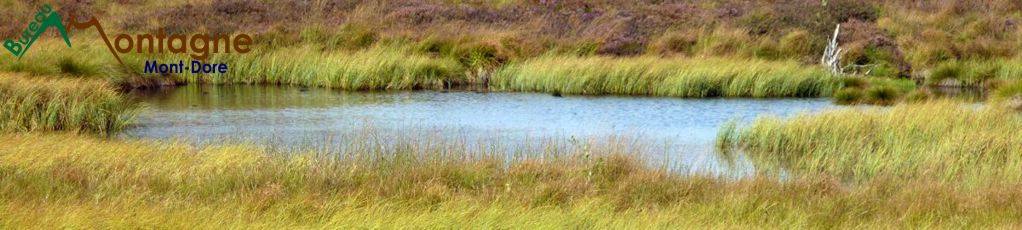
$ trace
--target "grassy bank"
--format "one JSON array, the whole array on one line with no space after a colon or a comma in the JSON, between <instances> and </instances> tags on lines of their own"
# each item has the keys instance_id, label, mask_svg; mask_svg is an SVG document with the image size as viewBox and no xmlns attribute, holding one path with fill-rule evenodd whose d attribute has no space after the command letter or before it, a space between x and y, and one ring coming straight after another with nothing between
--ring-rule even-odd
<instances>
[{"instance_id":1,"label":"grassy bank","mask_svg":"<svg viewBox=\"0 0 1022 230\"><path fill-rule=\"evenodd\" d=\"M839 80L820 68L800 65L794 62L764 61L733 59L706 58L702 59L645 57L628 58L555 56L546 56L508 65L494 73L491 87L500 90L553 92L571 94L599 95L605 94L642 95L684 97L810 97L829 96L839 85Z\"/></svg>"},{"instance_id":2,"label":"grassy bank","mask_svg":"<svg viewBox=\"0 0 1022 230\"><path fill-rule=\"evenodd\" d=\"M120 130L128 126L138 111L138 107L126 99L105 81L74 78L50 77L29 77L22 74L2 73L0 77L0 132L43 131L67 131L109 134Z\"/></svg>"},{"instance_id":3,"label":"grassy bank","mask_svg":"<svg viewBox=\"0 0 1022 230\"><path fill-rule=\"evenodd\" d=\"M94 35L86 34L72 38L74 47L69 49L62 40L44 39L34 44L31 54L21 60L0 64L0 71L23 72L33 75L67 75L106 80L113 84L127 88L141 88L157 86L161 84L198 83L229 84L271 84L335 88L349 90L379 90L438 89L466 83L466 75L457 61L406 52L408 48L382 45L354 51L331 50L319 45L280 48L262 47L250 54L214 54L204 63L227 63L229 72L225 74L194 74L189 71L179 74L163 75L143 72L146 61L156 61L162 64L176 64L182 61L190 67L192 58L182 55L154 55L120 54L125 65L119 65L102 40Z\"/></svg>"},{"instance_id":4,"label":"grassy bank","mask_svg":"<svg viewBox=\"0 0 1022 230\"><path fill-rule=\"evenodd\" d=\"M762 118L743 128L724 130L718 142L722 145L736 145L745 149L748 155L766 168L782 168L800 173L827 173L854 180L871 179L880 176L927 178L938 181L971 185L1022 180L1022 140L1018 139L1022 129L1022 117L1009 109L992 105L980 108L951 101L933 101L935 102L901 104L888 109L872 108L848 108L811 115L803 115L788 119Z\"/></svg>"},{"instance_id":5,"label":"grassy bank","mask_svg":"<svg viewBox=\"0 0 1022 230\"><path fill-rule=\"evenodd\" d=\"M739 60L790 61L806 64L816 63L837 24L843 29L838 39L844 52L840 65L853 72L876 77L926 79L934 85L954 78L960 85L983 85L985 79L1019 78L1018 59L1022 45L1021 4L1011 0L975 2L951 1L912 1L800 0L780 2L772 1L650 1L628 2L604 1L453 1L439 0L403 1L300 1L202 0L153 2L127 1L60 1L49 3L63 17L98 18L109 32L131 34L163 30L172 34L251 34L260 51L301 60L306 58L273 49L315 46L312 55L302 51L294 53L314 57L331 58L389 43L404 42L417 51L400 55L411 56L412 63L421 63L422 56L443 59L428 66L442 66L453 59L471 71L548 55L589 55L624 58L647 56L698 58L708 57ZM36 3L8 0L0 3L12 11L1 14L11 22L0 27L0 37L16 37L32 19ZM409 84L404 78L397 83L364 82L342 84L334 80L329 85L354 88L390 87L433 87L434 82ZM377 73L390 71L369 69L404 64L388 64L389 57L366 62L367 67L358 72ZM68 67L87 66L97 60L90 55L80 59L48 59L66 63ZM348 61L307 60L312 66L345 65ZM92 68L66 68L65 72L92 73L103 70ZM423 68L411 66L397 70L400 74L421 73ZM326 80L318 78L301 84L328 85ZM296 75L322 75L306 70L295 70ZM260 69L248 72L261 73L278 71ZM414 76L416 81L436 76ZM459 74L464 70L442 68ZM52 39L56 34L48 33L42 37ZM290 79L263 79L285 81Z\"/></svg>"},{"instance_id":6,"label":"grassy bank","mask_svg":"<svg viewBox=\"0 0 1022 230\"><path fill-rule=\"evenodd\" d=\"M926 80L928 84L973 87L996 87L998 83L1008 81L1022 80L1022 60L1016 59L1003 59L1001 60L969 61L961 61L955 60L942 63L937 66Z\"/></svg>"},{"instance_id":7,"label":"grassy bank","mask_svg":"<svg viewBox=\"0 0 1022 230\"><path fill-rule=\"evenodd\" d=\"M66 134L19 134L0 136L0 203L0 225L15 227L73 228L80 227L229 227L233 228L344 227L385 227L604 228L745 227L888 227L911 226L948 227L1008 227L1017 225L1020 215L1019 185L1009 183L966 189L953 184L908 178L847 186L823 174L783 180L767 178L725 179L707 176L673 174L644 162L641 153L623 151L614 144L594 146L585 151L542 152L511 159L452 142L433 143L432 147L413 147L404 142L386 146L365 145L366 141L348 140L354 147L328 154L317 152L274 152L260 146L244 144L201 147L171 142L106 140Z\"/></svg>"},{"instance_id":8,"label":"grassy bank","mask_svg":"<svg viewBox=\"0 0 1022 230\"><path fill-rule=\"evenodd\" d=\"M349 90L400 90L423 89L443 89L467 83L467 77L457 61L406 52L403 48L394 46L378 46L356 51L334 51L314 46L305 46L282 49L274 49L254 55L215 56L209 61L215 63L229 63L230 73L205 76L193 74L184 75L190 81L200 81L211 83L279 84L284 85L322 87Z\"/></svg>"},{"instance_id":9,"label":"grassy bank","mask_svg":"<svg viewBox=\"0 0 1022 230\"><path fill-rule=\"evenodd\" d=\"M248 33L254 36L257 43L278 46L321 44L345 50L356 50L382 42L399 40L437 44L436 51L445 52L468 46L484 46L502 59L525 59L554 52L559 54L580 53L621 57L648 55L739 57L815 62L828 42L835 25L841 24L843 29L839 41L845 51L841 66L861 66L856 71L883 77L923 77L946 62L995 62L1019 57L1022 34L1020 27L1022 4L1012 0L964 1L795 0L782 2L772 1L701 0L689 1L458 1L436 0L402 1L350 1L344 2L293 0L273 1L230 0L114 1L79 1L57 0L49 3L64 17L97 17L108 31L132 33L164 30L170 33ZM0 3L11 11L2 14L10 22L0 27L0 38L16 37L32 19L37 2L7 0Z\"/></svg>"},{"instance_id":10,"label":"grassy bank","mask_svg":"<svg viewBox=\"0 0 1022 230\"><path fill-rule=\"evenodd\" d=\"M842 88L836 91L833 96L835 104L844 105L869 104L872 105L890 105L904 101L920 101L927 100L934 96L927 92L929 91L917 89L917 83L911 80L905 79L873 78L857 76L847 76L841 78L842 84Z\"/></svg>"},{"instance_id":11,"label":"grassy bank","mask_svg":"<svg viewBox=\"0 0 1022 230\"><path fill-rule=\"evenodd\" d=\"M25 56L19 59L13 56L4 56L4 58L11 58L0 63L0 71L26 73L32 75L63 75L92 78L123 78L123 71L117 68L116 61L100 38L88 36L80 36L72 40L74 46L70 49L62 39L48 38L41 38L34 43Z\"/></svg>"},{"instance_id":12,"label":"grassy bank","mask_svg":"<svg viewBox=\"0 0 1022 230\"><path fill-rule=\"evenodd\" d=\"M150 57L134 54L121 56L127 66L120 66L97 39L84 35L73 39L77 45L70 53L61 49L68 49L61 41L52 39L41 41L32 55L24 60L0 66L1 70L25 72L35 75L61 74L103 79L128 88L191 82L221 84L271 84L334 88L348 90L386 90L441 89L463 86L474 86L506 91L532 91L595 95L604 94L686 97L821 97L831 95L840 82L821 68L799 64L793 61L771 61L737 58L667 58L650 56L619 58L595 56L582 57L563 55L548 55L503 65L481 64L485 59L459 58L462 54L423 53L416 44L400 43L375 45L357 50L335 50L318 44L290 47L262 47L255 52L247 54L213 54L206 63L228 63L229 72L225 74L172 74L168 76L142 73L146 60L156 60L162 63L175 63L191 60L185 56L161 55Z\"/></svg>"}]
</instances>

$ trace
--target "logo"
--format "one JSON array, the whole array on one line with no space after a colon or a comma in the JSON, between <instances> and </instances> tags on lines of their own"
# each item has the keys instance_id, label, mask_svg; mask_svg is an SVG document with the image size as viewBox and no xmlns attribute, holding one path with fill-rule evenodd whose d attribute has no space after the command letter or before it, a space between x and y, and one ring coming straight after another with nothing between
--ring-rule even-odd
<instances>
[{"instance_id":1,"label":"logo","mask_svg":"<svg viewBox=\"0 0 1022 230\"><path fill-rule=\"evenodd\" d=\"M187 54L193 59L190 66L183 60L169 64L161 64L154 60L147 60L143 69L143 73L183 73L188 70L194 73L227 73L227 64L219 63L206 63L202 62L212 54L221 53L235 53L242 54L250 52L254 42L250 35L240 33L234 36L217 34L194 34L190 35L178 34L166 34L162 29L155 34L137 34L133 36L126 34L117 34L111 38L106 32L98 20L94 17L82 22L71 16L66 27L61 21L61 17L47 4L42 5L33 20L17 39L9 39L4 42L4 48L16 56L20 60L27 52L44 31L52 27L58 30L68 47L72 47L68 34L71 29L83 30L91 28L95 29L106 46L118 63L124 65L120 55L129 53L146 54Z\"/></svg>"},{"instance_id":2,"label":"logo","mask_svg":"<svg viewBox=\"0 0 1022 230\"><path fill-rule=\"evenodd\" d=\"M45 30L51 27L56 27L67 45L71 47L70 39L67 34L67 30L60 20L60 16L55 12L52 9L48 4L44 4L39 10L39 11L34 17L34 21L30 23L17 40L9 39L5 41L3 47L20 59L28 50Z\"/></svg>"}]
</instances>

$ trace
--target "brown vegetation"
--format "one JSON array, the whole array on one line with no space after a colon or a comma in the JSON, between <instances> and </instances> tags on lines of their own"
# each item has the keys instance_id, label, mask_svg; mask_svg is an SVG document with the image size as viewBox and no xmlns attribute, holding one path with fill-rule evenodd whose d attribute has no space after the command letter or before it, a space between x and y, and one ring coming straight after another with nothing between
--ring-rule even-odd
<instances>
[{"instance_id":1,"label":"brown vegetation","mask_svg":"<svg viewBox=\"0 0 1022 230\"><path fill-rule=\"evenodd\" d=\"M474 71L479 68L490 69L508 62L555 52L560 54L626 56L646 54L669 56L732 56L773 60L792 59L808 64L814 64L835 25L840 24L845 28L839 39L846 52L842 63L850 72L881 77L928 77L932 69L947 61L1006 59L1017 57L1021 43L1022 4L1012 0L976 1L855 1L851 0L719 1L606 1L557 0L459 1L424 0L399 1L324 0L308 1L213 0L148 2L144 1L92 1L71 0L52 2L64 17L96 16L115 31L149 31L227 33L243 32L257 35L257 43L272 46L289 46L316 43L331 49L362 49L381 42L418 43L429 53L457 58ZM21 30L30 17L6 12L2 15L12 20L0 29L0 34L9 37ZM29 12L32 4L19 1L8 1L13 12Z\"/></svg>"}]
</instances>

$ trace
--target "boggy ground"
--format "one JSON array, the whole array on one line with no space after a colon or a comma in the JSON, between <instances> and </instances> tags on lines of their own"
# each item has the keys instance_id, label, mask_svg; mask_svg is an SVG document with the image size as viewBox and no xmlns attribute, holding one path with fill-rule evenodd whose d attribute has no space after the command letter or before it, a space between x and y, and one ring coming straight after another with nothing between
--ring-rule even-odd
<instances>
[{"instance_id":1,"label":"boggy ground","mask_svg":"<svg viewBox=\"0 0 1022 230\"><path fill-rule=\"evenodd\" d=\"M670 162L646 162L642 152L630 150L628 143L589 139L585 151L559 151L555 148L508 158L482 148L469 148L457 143L432 142L429 148L417 147L415 139L386 146L365 145L357 138L349 140L355 147L340 151L274 151L257 143L200 147L171 141L112 140L93 135L109 134L130 124L139 107L125 100L108 81L86 77L52 77L5 74L1 86L5 120L0 139L0 208L5 214L0 219L3 226L78 227L246 227L263 228L340 226L359 227L457 227L637 227L892 227L921 226L950 228L973 227L1013 227L1020 218L1018 157L1019 114L993 103L982 109L947 101L922 101L874 111L856 108L783 120L766 119L722 132L721 146L737 146L754 161L759 173L747 178L678 174L662 166Z\"/></svg>"},{"instance_id":2,"label":"boggy ground","mask_svg":"<svg viewBox=\"0 0 1022 230\"><path fill-rule=\"evenodd\" d=\"M978 2L942 1L699 1L298 1L208 0L204 1L57 1L52 3L65 18L98 17L111 32L137 33L163 30L172 33L248 33L255 36L257 54L214 56L215 61L232 63L232 74L200 77L217 83L265 83L331 87L356 90L375 89L436 89L461 85L488 85L496 73L535 73L543 70L501 71L506 66L521 68L544 65L539 63L611 58L620 60L602 63L602 73L622 68L672 68L645 60L664 57L667 62L711 58L731 69L753 61L757 66L784 69L795 63L813 71L783 72L796 77L819 77L816 62L837 23L845 29L838 40L845 51L841 64L850 73L878 79L913 79L919 84L998 88L1015 83L1022 73L1018 67L1022 14L1018 2L1005 0ZM103 45L95 45L96 52L45 59L40 66L6 66L3 70L93 75L121 79L118 83L133 87L167 84L167 76L140 75L141 63L150 57L134 57L126 71L105 61ZM930 91L876 84L866 88L853 87L842 92L838 100L844 103L890 104L903 98L933 97ZM558 87L531 87L544 82L532 80L534 75L513 76L519 87L499 87L505 90L541 90L552 93L622 93L616 90L593 90L570 83L557 83ZM32 4L21 1L5 1L12 23L0 29L0 34L11 37L30 21L31 13ZM757 96L830 96L841 84L831 80L819 80L815 93L790 93L791 89ZM702 73L701 78L729 78L724 74L749 75L763 74L762 80L781 77L738 68L720 73ZM637 89L628 85L607 85L598 88L628 88L627 93L641 95L693 95L689 93L663 93L654 88ZM695 86L700 95L740 95L712 83ZM628 83L630 79L655 78L634 72L615 74L608 84ZM582 79L593 79L590 73L570 72ZM90 33L75 31L76 36ZM181 57L157 57L175 60Z\"/></svg>"},{"instance_id":3,"label":"boggy ground","mask_svg":"<svg viewBox=\"0 0 1022 230\"><path fill-rule=\"evenodd\" d=\"M428 139L403 139L387 145L368 145L364 138L377 138L371 133L346 139L348 148L332 150L277 150L255 143L198 146L171 141L110 139L96 136L113 132L129 122L138 107L121 107L123 100L106 80L82 78L47 78L6 74L0 87L6 118L0 138L0 225L20 227L205 227L266 228L346 226L351 227L558 227L773 227L1014 227L1020 219L1020 184L1018 128L1022 124L1017 113L993 103L979 109L953 101L934 101L903 104L887 109L850 108L784 120L764 119L742 127L724 128L719 141L724 149L737 147L752 160L758 173L742 178L680 173L666 166L671 162L650 162L631 140L582 140L582 147L564 149L549 141L549 148L507 156L493 151L501 146L468 146L461 143ZM737 155L723 151L724 158Z\"/></svg>"},{"instance_id":4,"label":"boggy ground","mask_svg":"<svg viewBox=\"0 0 1022 230\"><path fill-rule=\"evenodd\" d=\"M4 134L0 140L0 211L0 224L11 227L60 228L238 228L351 227L388 228L411 227L570 228L674 228L678 227L857 228L935 227L942 228L1012 227L1019 225L1022 191L1016 179L971 186L923 177L903 177L881 172L859 182L843 180L831 173L798 171L782 179L766 174L738 179L714 176L674 174L658 163L646 162L641 152L634 152L621 143L605 140L586 140L587 147L561 151L552 149L509 158L453 142L433 143L427 147L415 147L424 140L404 140L389 146L361 145L358 137L348 140L353 146L343 151L325 152L306 151L276 152L255 144L231 144L202 147L166 141L121 141L69 134ZM959 173L923 163L924 168L902 169L924 174ZM1014 173L1008 166L991 165L991 169Z\"/></svg>"},{"instance_id":5,"label":"boggy ground","mask_svg":"<svg viewBox=\"0 0 1022 230\"><path fill-rule=\"evenodd\" d=\"M116 65L94 33L75 31L73 50L51 37L41 39L23 61L0 61L0 101L0 227L182 227L440 227L547 228L794 227L928 227L943 228L1016 227L1020 218L1019 115L1004 107L1019 103L1019 4L1015 1L779 1L657 1L653 2L511 1L494 2L414 1L77 1L52 3L66 17L92 14L117 31L242 32L256 34L256 52L244 55L213 55L209 61L231 63L232 73L213 76L182 75L160 76L140 74L145 59L176 60L181 56L124 56L126 66ZM720 134L721 149L738 148L756 164L758 174L745 178L676 174L618 142L591 139L589 151L547 151L511 158L449 142L422 149L414 145L364 146L344 151L275 151L255 143L200 147L171 141L102 139L129 125L140 106L125 99L118 89L187 83L239 83L329 87L350 90L443 89L460 85L481 85L497 90L584 94L616 94L694 97L725 96L759 97L835 95L840 103L904 103L888 109L851 108L784 120L765 118L748 125L728 127ZM863 66L856 78L837 78L812 65L834 24L847 28L839 39L847 51L844 64ZM948 83L999 89L983 108L946 101L933 101L926 90L907 94L918 85ZM23 1L1 1L10 10L0 13L23 26L29 21L30 4ZM21 28L0 28L4 34Z\"/></svg>"}]
</instances>

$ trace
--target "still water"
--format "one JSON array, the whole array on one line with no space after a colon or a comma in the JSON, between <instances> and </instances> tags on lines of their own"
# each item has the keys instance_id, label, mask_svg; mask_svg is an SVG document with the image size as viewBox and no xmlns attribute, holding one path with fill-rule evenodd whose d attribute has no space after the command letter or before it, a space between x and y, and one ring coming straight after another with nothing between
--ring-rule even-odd
<instances>
[{"instance_id":1,"label":"still water","mask_svg":"<svg viewBox=\"0 0 1022 230\"><path fill-rule=\"evenodd\" d=\"M344 143L344 137L369 131L387 136L427 136L457 139L466 143L486 143L498 141L514 146L517 142L625 137L651 144L686 168L715 170L721 167L713 146L719 127L730 120L748 122L761 115L786 117L802 112L812 112L834 106L828 99L689 99L644 97L576 96L557 97L546 94L526 93L410 91L396 92L347 92L326 89L244 85L213 86L207 85L191 85L173 89L142 93L136 96L150 107L139 119L139 125L123 133L124 138L176 139L201 144L241 140L277 146L305 146Z\"/></svg>"}]
</instances>

